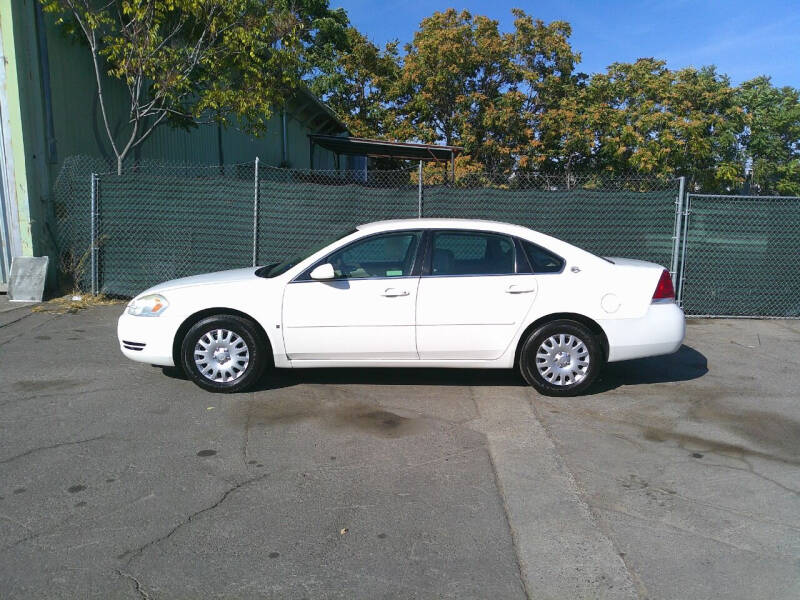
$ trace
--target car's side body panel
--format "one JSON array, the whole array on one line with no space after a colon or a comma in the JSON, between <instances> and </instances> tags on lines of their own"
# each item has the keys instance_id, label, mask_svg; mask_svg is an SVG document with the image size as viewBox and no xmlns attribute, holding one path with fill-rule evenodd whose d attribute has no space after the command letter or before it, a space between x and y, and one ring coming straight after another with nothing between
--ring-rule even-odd
<instances>
[{"instance_id":1,"label":"car's side body panel","mask_svg":"<svg viewBox=\"0 0 800 600\"><path fill-rule=\"evenodd\" d=\"M283 297L283 337L287 355L290 360L363 359L416 359L415 326L416 301L419 277L403 277L387 279L366 279L292 282L285 286Z\"/></svg>"},{"instance_id":2,"label":"car's side body panel","mask_svg":"<svg viewBox=\"0 0 800 600\"><path fill-rule=\"evenodd\" d=\"M417 317L417 345L420 359L433 359L490 360L499 358L503 354L528 313L536 297L537 276L529 274L489 276L455 276L451 277L423 276L420 280Z\"/></svg>"},{"instance_id":3,"label":"car's side body panel","mask_svg":"<svg viewBox=\"0 0 800 600\"><path fill-rule=\"evenodd\" d=\"M170 306L163 315L155 318L132 316L124 312L118 322L118 336L123 354L130 359L155 365L174 366L173 347L176 335L183 323L197 314L213 308L217 312L233 311L249 316L261 325L268 338L274 354L276 366L289 366L285 360L278 364L284 354L283 341L280 331L281 294L277 293L282 286L273 280L266 280L253 275L254 269L239 270L237 276L222 283L205 282L199 285L183 284L184 280L176 280L174 286L156 286L145 293L159 292L168 295ZM130 350L123 345L122 340L146 344L142 350Z\"/></svg>"},{"instance_id":4,"label":"car's side body panel","mask_svg":"<svg viewBox=\"0 0 800 600\"><path fill-rule=\"evenodd\" d=\"M269 337L276 367L367 366L512 368L521 337L530 324L551 314L574 313L598 323L608 340L609 362L676 351L684 337L683 313L674 303L654 304L650 301L663 268L650 263L626 259L607 261L560 240L514 225L473 221L421 219L370 224L320 250L272 280L256 276L253 267L166 282L142 293L163 293L171 304L161 317L139 317L122 313L117 330L123 354L134 361L173 366L173 344L183 322L210 308L240 312L257 321ZM496 232L528 240L564 258L565 266L561 273L475 277L439 277L431 276L349 281L351 294L345 294L347 282L291 282L323 257L353 241L383 231L411 229L452 229ZM385 289L401 286L409 295L383 297ZM505 293L508 286L521 284L533 290L516 294ZM327 329L319 316L333 317L336 327ZM321 290L320 295L301 292L304 285Z\"/></svg>"},{"instance_id":5,"label":"car's side body panel","mask_svg":"<svg viewBox=\"0 0 800 600\"><path fill-rule=\"evenodd\" d=\"M683 311L674 303L652 304L643 316L631 319L599 319L598 323L602 328L608 340L609 351L608 362L612 362L673 353L680 348L685 334L685 322Z\"/></svg>"}]
</instances>

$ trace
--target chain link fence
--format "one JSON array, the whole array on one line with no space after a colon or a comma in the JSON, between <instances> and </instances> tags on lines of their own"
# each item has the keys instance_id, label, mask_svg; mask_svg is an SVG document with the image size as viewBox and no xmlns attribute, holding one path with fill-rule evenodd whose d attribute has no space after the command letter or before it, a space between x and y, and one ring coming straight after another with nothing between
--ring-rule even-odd
<instances>
[{"instance_id":1,"label":"chain link fence","mask_svg":"<svg viewBox=\"0 0 800 600\"><path fill-rule=\"evenodd\" d=\"M450 181L434 170L423 173L421 183L417 168L386 171L318 171L279 169L253 163L219 166L170 165L161 163L140 164L118 176L96 160L76 157L66 161L54 192L62 268L77 288L119 296L131 296L161 281L193 274L275 262L297 254L337 234L365 222L395 218L436 217L490 219L520 224L560 238L602 256L632 256L671 267L676 255L676 213L680 181L637 178L612 179L591 175L563 177L536 175L500 175L472 174Z\"/></svg>"},{"instance_id":2,"label":"chain link fence","mask_svg":"<svg viewBox=\"0 0 800 600\"><path fill-rule=\"evenodd\" d=\"M796 264L800 254L800 197L708 195L687 194L685 208L682 269L679 286L679 296L687 313L693 316L800 317L800 271Z\"/></svg>"}]
</instances>

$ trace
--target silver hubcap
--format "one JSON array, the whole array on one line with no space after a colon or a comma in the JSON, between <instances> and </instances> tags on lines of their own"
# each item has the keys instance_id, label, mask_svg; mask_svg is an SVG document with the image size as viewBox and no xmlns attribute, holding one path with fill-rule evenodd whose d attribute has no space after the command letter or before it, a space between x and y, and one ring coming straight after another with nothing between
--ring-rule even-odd
<instances>
[{"instance_id":1,"label":"silver hubcap","mask_svg":"<svg viewBox=\"0 0 800 600\"><path fill-rule=\"evenodd\" d=\"M209 380L217 382L228 382L238 379L245 371L249 363L249 350L243 339L234 332L224 329L216 329L206 333L198 339L194 352L195 363L200 373Z\"/></svg>"},{"instance_id":2,"label":"silver hubcap","mask_svg":"<svg viewBox=\"0 0 800 600\"><path fill-rule=\"evenodd\" d=\"M584 379L588 370L590 361L589 351L582 340L570 334L556 334L544 340L537 350L536 359L536 366L541 376L549 383L559 386L575 385Z\"/></svg>"}]
</instances>

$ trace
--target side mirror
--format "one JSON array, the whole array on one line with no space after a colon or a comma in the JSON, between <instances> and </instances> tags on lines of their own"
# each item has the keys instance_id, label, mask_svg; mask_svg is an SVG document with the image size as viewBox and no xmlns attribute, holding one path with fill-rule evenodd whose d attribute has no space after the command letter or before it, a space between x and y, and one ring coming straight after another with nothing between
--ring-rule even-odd
<instances>
[{"instance_id":1,"label":"side mirror","mask_svg":"<svg viewBox=\"0 0 800 600\"><path fill-rule=\"evenodd\" d=\"M330 280L335 278L335 274L333 266L329 263L325 263L316 267L316 268L311 271L310 275L311 279L316 280Z\"/></svg>"}]
</instances>

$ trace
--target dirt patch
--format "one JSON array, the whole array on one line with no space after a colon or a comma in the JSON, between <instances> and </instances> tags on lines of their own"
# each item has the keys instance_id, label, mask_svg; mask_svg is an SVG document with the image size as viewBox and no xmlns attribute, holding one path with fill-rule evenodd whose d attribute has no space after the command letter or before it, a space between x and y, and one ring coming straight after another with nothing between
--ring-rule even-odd
<instances>
[{"instance_id":1,"label":"dirt patch","mask_svg":"<svg viewBox=\"0 0 800 600\"><path fill-rule=\"evenodd\" d=\"M232 413L237 421L247 423L252 427L271 427L285 425L310 420L318 421L321 425L329 428L358 430L383 438L398 438L416 434L429 429L432 425L432 420L408 413L400 414L370 404L347 402L327 402L314 398L305 399L251 400L237 404Z\"/></svg>"},{"instance_id":2,"label":"dirt patch","mask_svg":"<svg viewBox=\"0 0 800 600\"><path fill-rule=\"evenodd\" d=\"M750 393L745 386L738 388L693 389L690 394L671 397L666 401L656 398L639 400L635 407L626 402L615 405L612 400L601 404L581 399L556 405L539 399L539 404L583 421L604 422L614 425L638 429L642 438L652 442L672 442L688 451L711 452L735 458L751 456L793 465L800 464L800 422L780 414L758 409L738 408L732 399L741 399L742 393ZM548 410L547 414L558 419L557 413ZM755 399L758 393L752 392Z\"/></svg>"},{"instance_id":3,"label":"dirt patch","mask_svg":"<svg viewBox=\"0 0 800 600\"><path fill-rule=\"evenodd\" d=\"M39 392L54 389L62 390L72 388L81 385L86 382L76 380L63 378L49 380L45 379L31 380L24 380L16 382L14 385L17 390L24 392Z\"/></svg>"},{"instance_id":4,"label":"dirt patch","mask_svg":"<svg viewBox=\"0 0 800 600\"><path fill-rule=\"evenodd\" d=\"M690 451L699 450L709 453L714 453L733 458L756 457L793 465L800 465L799 459L761 451L738 444L728 443L704 437L668 430L664 430L653 428L646 428L643 433L644 440L659 442L672 441L677 443L679 447ZM695 452L691 455L696 458L702 458L702 454Z\"/></svg>"},{"instance_id":5,"label":"dirt patch","mask_svg":"<svg viewBox=\"0 0 800 600\"><path fill-rule=\"evenodd\" d=\"M800 463L800 423L785 416L761 410L741 409L734 409L717 400L706 399L694 404L689 411L688 417L696 421L717 424L731 432L752 442L757 446L781 458L786 462Z\"/></svg>"}]
</instances>

